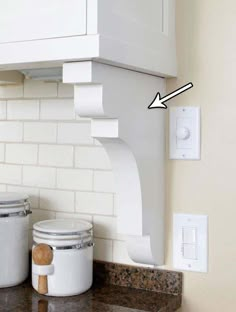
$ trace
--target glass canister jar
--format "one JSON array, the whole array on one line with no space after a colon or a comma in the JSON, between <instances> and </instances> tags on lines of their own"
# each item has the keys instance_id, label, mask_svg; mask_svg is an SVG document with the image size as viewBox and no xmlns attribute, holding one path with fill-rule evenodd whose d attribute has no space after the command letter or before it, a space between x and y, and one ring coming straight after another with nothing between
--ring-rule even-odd
<instances>
[{"instance_id":1,"label":"glass canister jar","mask_svg":"<svg viewBox=\"0 0 236 312\"><path fill-rule=\"evenodd\" d=\"M93 227L91 223L76 219L57 219L55 220L46 220L34 224L33 229L33 239L34 243L32 253L34 253L34 248L40 244L46 244L51 248L53 256L51 264L45 265L36 264L32 259L32 284L34 289L39 291L39 276L47 276L47 291L43 294L50 296L69 296L81 294L86 291L91 287L93 279L93 235L92 231Z\"/></svg>"},{"instance_id":2,"label":"glass canister jar","mask_svg":"<svg viewBox=\"0 0 236 312\"><path fill-rule=\"evenodd\" d=\"M29 256L28 235L30 207L29 199L28 195L22 194L0 192L0 246L1 250L0 255L0 266L1 270L0 279L0 288L14 286L24 281L28 277L29 263Z\"/></svg>"}]
</instances>

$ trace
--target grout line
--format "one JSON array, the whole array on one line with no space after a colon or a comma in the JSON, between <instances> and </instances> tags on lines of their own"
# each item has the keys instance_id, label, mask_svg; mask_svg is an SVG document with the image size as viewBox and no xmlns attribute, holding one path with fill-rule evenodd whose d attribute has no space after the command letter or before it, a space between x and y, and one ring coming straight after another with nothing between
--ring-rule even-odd
<instances>
[{"instance_id":1,"label":"grout line","mask_svg":"<svg viewBox=\"0 0 236 312\"><path fill-rule=\"evenodd\" d=\"M113 193L105 192L93 192L90 188L90 190L70 189L61 188L49 187L36 185L24 184L8 183L9 185L14 186L19 186L31 188L39 188L40 190L59 191L71 193L73 192L86 193L95 193L103 195L113 195ZM7 183L1 182L0 183L1 184L5 184ZM109 216L113 216L111 215L109 214ZM20 167L19 165L18 167Z\"/></svg>"},{"instance_id":2,"label":"grout line","mask_svg":"<svg viewBox=\"0 0 236 312\"><path fill-rule=\"evenodd\" d=\"M55 169L62 170L75 171L79 171L83 172L88 171L94 173L98 172L107 173L111 173L114 171L105 169L87 168L82 168L78 167L74 168L73 166L55 166L42 164L38 164L36 160L36 162L29 163L21 162L23 163L7 162L5 159L4 162L7 165L18 166L22 165L28 167L35 167L44 169ZM9 145L13 145L17 144L24 145L33 145L38 147L43 144L34 144L26 143L28 144L22 143L24 144L16 143L7 143L8 146ZM115 193L113 192L104 192L107 193ZM6 143L2 143L5 144L7 144Z\"/></svg>"}]
</instances>

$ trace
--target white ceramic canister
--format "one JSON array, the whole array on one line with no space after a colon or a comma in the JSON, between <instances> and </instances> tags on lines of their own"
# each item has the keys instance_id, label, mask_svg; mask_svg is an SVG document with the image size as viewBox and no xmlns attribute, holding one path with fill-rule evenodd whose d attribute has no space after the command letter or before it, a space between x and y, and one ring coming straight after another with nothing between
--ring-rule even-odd
<instances>
[{"instance_id":1,"label":"white ceramic canister","mask_svg":"<svg viewBox=\"0 0 236 312\"><path fill-rule=\"evenodd\" d=\"M91 287L93 279L93 241L92 224L88 222L76 219L58 219L56 220L46 220L34 224L33 229L33 238L34 242L33 249L38 244L47 244L53 249L53 260L51 265L37 265L32 260L32 284L34 289L38 291L38 275L47 276L48 290L47 296L69 296L81 294L86 291Z\"/></svg>"},{"instance_id":2,"label":"white ceramic canister","mask_svg":"<svg viewBox=\"0 0 236 312\"><path fill-rule=\"evenodd\" d=\"M14 286L24 281L28 277L29 263L29 256L28 235L29 221L30 205L28 196L24 194L10 193L0 192L0 244L1 248L0 257L0 288Z\"/></svg>"}]
</instances>

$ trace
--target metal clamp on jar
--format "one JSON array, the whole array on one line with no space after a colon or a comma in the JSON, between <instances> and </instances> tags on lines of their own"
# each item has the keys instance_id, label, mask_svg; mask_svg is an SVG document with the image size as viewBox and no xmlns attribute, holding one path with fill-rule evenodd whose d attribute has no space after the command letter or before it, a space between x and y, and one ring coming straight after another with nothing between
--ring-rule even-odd
<instances>
[{"instance_id":1,"label":"metal clamp on jar","mask_svg":"<svg viewBox=\"0 0 236 312\"><path fill-rule=\"evenodd\" d=\"M33 225L33 237L34 243L32 253L33 253L32 266L32 282L33 288L42 294L50 296L69 296L81 294L90 288L92 284L93 266L93 243L92 224L88 222L76 219L69 219L61 220L48 220L39 222ZM46 287L40 286L40 282L41 276L46 276ZM38 259L42 260L42 255L49 259L48 263L47 260L36 263ZM37 252L42 253L38 258L35 252L37 246ZM50 255L50 251L47 247L51 249L52 255Z\"/></svg>"},{"instance_id":2,"label":"metal clamp on jar","mask_svg":"<svg viewBox=\"0 0 236 312\"><path fill-rule=\"evenodd\" d=\"M0 265L1 269L0 280L0 287L8 287L17 285L24 281L28 277L29 261L28 230L29 224L30 205L28 196L24 194L10 193L0 192L0 240L1 250Z\"/></svg>"}]
</instances>

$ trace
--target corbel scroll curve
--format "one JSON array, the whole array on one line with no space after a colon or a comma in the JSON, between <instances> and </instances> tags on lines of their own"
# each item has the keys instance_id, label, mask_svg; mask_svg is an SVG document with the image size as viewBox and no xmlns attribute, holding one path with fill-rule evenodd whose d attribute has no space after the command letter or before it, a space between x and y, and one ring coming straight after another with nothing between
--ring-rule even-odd
<instances>
[{"instance_id":1,"label":"corbel scroll curve","mask_svg":"<svg viewBox=\"0 0 236 312\"><path fill-rule=\"evenodd\" d=\"M126 235L128 252L131 258L136 262L154 265L162 265L164 261L164 211L165 183L164 179L165 173L165 113L162 109L149 111L147 108L157 92L165 93L165 80L161 78L91 61L86 62L68 63L63 65L63 82L74 84L75 106L76 113L82 117L92 118L91 125L91 135L100 141L108 153L113 169L118 200L118 222L117 227L120 234Z\"/></svg>"}]
</instances>

